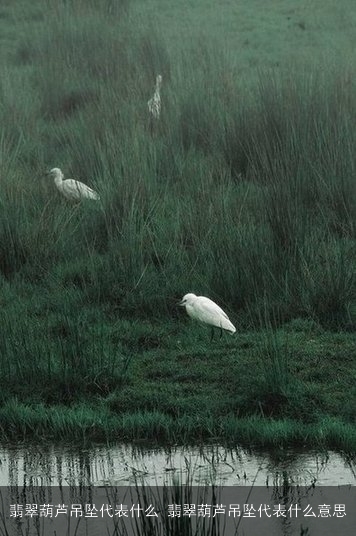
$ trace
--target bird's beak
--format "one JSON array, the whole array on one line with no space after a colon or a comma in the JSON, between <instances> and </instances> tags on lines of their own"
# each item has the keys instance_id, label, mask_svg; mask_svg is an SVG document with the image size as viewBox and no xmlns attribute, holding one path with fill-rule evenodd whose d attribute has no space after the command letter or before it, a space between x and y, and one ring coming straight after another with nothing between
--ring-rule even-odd
<instances>
[{"instance_id":1,"label":"bird's beak","mask_svg":"<svg viewBox=\"0 0 356 536\"><path fill-rule=\"evenodd\" d=\"M186 304L182 301L181 301L176 304L179 306L183 306Z\"/></svg>"}]
</instances>

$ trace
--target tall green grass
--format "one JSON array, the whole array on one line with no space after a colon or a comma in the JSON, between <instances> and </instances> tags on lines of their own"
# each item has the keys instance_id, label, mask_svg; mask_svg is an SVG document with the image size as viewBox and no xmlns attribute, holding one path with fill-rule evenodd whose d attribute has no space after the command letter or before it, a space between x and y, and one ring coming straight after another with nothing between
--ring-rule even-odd
<instances>
[{"instance_id":1,"label":"tall green grass","mask_svg":"<svg viewBox=\"0 0 356 536\"><path fill-rule=\"evenodd\" d=\"M113 12L108 3L73 6L56 2L56 8L49 10L36 35L23 36L1 83L2 157L1 162L3 222L1 227L2 277L44 280L55 275L61 285L79 284L90 302L118 301L124 314L142 316L169 312L172 298L190 290L209 294L256 322L267 302L270 316L278 314L281 321L302 315L337 318L338 324L355 296L354 266L355 168L355 100L351 73L334 70L326 75L304 71L289 74L262 73L254 94L245 94L237 75L228 64L229 58L199 42L189 62L183 57L170 58L166 45L152 28L137 27L133 33L128 10ZM67 176L77 176L99 190L103 199L100 206L70 207L44 176L45 169L59 165ZM163 73L163 116L154 133L148 128L147 105L157 71Z\"/></svg>"},{"instance_id":2,"label":"tall green grass","mask_svg":"<svg viewBox=\"0 0 356 536\"><path fill-rule=\"evenodd\" d=\"M239 328L273 329L296 318L311 317L316 323L334 329L354 330L355 274L355 136L356 96L353 72L342 65L318 71L304 70L250 72L257 85L242 80L227 50L193 37L183 51L170 48L156 28L132 15L131 3L106 0L73 3L38 0L36 16L25 6L12 52L4 55L0 83L0 211L0 280L3 329L0 339L0 372L8 387L4 399L30 396L32 385L43 382L43 391L32 390L39 402L75 404L90 396L101 398L134 379L132 368L133 346L161 347L168 336L176 337L177 299L189 291L209 295L237 318ZM292 418L300 411L321 403L315 388L293 378L291 350L271 336L256 358L260 366L256 384L240 400L242 414ZM61 167L66 177L76 177L100 192L101 202L72 206L61 196L44 172L53 167ZM125 417L129 437L139 435L139 426L169 437L170 416L157 417L154 397L151 402L152 418L143 413L144 391L133 416ZM163 75L161 120L152 126L146 109L158 72ZM145 333L139 322L169 319L172 331L155 334ZM215 427L209 410L201 430L202 436ZM115 411L123 414L120 395L106 402ZM138 323L132 328L122 328L126 318ZM196 428L196 422L186 424L185 430Z\"/></svg>"}]
</instances>

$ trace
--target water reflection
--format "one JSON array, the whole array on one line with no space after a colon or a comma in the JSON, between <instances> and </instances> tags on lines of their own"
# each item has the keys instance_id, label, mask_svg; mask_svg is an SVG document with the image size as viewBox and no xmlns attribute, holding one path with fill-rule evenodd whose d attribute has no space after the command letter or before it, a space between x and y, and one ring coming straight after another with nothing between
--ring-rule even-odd
<instances>
[{"instance_id":1,"label":"water reflection","mask_svg":"<svg viewBox=\"0 0 356 536\"><path fill-rule=\"evenodd\" d=\"M120 444L111 446L93 445L84 448L71 445L9 445L0 447L0 486L0 535L13 536L65 535L70 536L120 536L187 534L199 534L206 536L226 536L232 534L274 534L278 536L298 536L305 534L332 536L337 533L354 535L356 488L355 462L333 452L317 453L292 450L281 450L273 452L252 452L237 448L228 448L216 445L200 447L148 448ZM169 507L194 507L200 504L209 510L220 503L225 513L216 520L213 516L201 517L197 514L187 517L172 518L168 516ZM116 517L113 513L124 504L129 508L150 508L153 504L160 517L147 519L143 516ZM238 508L245 513L244 506L251 507L257 513L253 521L244 515L237 517L228 513ZM17 516L18 508L25 513L27 508L38 509L38 514ZM328 519L320 519L320 507L331 509ZM86 516L86 506L98 512L95 519ZM275 508L293 513L280 516L273 514ZM50 508L51 515L40 517L41 508ZM313 517L303 516L312 507L317 514ZM344 517L336 518L337 508L343 508ZM81 508L84 514L78 517L71 514ZM56 516L55 512L65 508L65 515Z\"/></svg>"},{"instance_id":2,"label":"water reflection","mask_svg":"<svg viewBox=\"0 0 356 536\"><path fill-rule=\"evenodd\" d=\"M255 485L262 486L296 485L315 486L356 485L356 463L334 452L314 453L294 449L271 452L251 452L238 448L227 448L215 445L200 447L140 448L136 446L119 444L106 446L100 445L79 448L72 445L4 445L0 447L0 486L106 486L121 486L134 485L136 481L151 485L169 485L175 477L184 483L188 479L195 484L217 484L247 486Z\"/></svg>"}]
</instances>

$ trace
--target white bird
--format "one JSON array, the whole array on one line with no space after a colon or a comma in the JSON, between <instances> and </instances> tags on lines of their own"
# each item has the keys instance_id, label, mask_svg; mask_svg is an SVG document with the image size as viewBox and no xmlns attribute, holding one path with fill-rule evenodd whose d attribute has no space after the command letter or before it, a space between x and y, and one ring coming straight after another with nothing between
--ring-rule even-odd
<instances>
[{"instance_id":1,"label":"white bird","mask_svg":"<svg viewBox=\"0 0 356 536\"><path fill-rule=\"evenodd\" d=\"M100 200L100 195L92 189L83 183L76 180L70 179L63 180L64 176L60 168L54 168L49 171L49 175L54 176L54 181L59 191L68 199L74 201L80 201L84 199Z\"/></svg>"},{"instance_id":2,"label":"white bird","mask_svg":"<svg viewBox=\"0 0 356 536\"><path fill-rule=\"evenodd\" d=\"M221 329L220 337L222 333L222 330L226 330L232 334L236 332L236 328L229 319L227 315L217 304L207 297L201 296L197 296L193 293L189 293L184 296L182 300L178 305L185 307L188 315L193 319L212 326L212 339L214 332L214 326Z\"/></svg>"},{"instance_id":3,"label":"white bird","mask_svg":"<svg viewBox=\"0 0 356 536\"><path fill-rule=\"evenodd\" d=\"M160 119L161 105L160 90L162 82L162 77L161 75L157 75L156 80L156 84L154 94L152 98L148 100L148 109L150 113L155 119Z\"/></svg>"}]
</instances>

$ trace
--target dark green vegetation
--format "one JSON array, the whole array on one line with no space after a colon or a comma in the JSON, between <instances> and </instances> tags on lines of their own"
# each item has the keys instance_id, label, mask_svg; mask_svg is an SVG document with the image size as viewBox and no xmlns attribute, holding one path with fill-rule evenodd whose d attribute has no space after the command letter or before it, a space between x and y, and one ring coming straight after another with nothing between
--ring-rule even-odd
<instances>
[{"instance_id":1,"label":"dark green vegetation","mask_svg":"<svg viewBox=\"0 0 356 536\"><path fill-rule=\"evenodd\" d=\"M329 446L352 451L356 446L356 350L355 131L356 108L355 75L347 63L319 68L283 64L281 68L257 73L245 48L241 67L219 43L219 32L212 40L193 35L180 46L171 44L145 14L137 16L138 2L80 1L73 3L40 0L30 4L3 4L1 15L8 32L2 48L0 87L0 270L1 362L0 423L3 437L52 437L154 439L173 441L220 438L251 444L292 443ZM175 304L187 291L207 295L222 305L238 328L238 335L210 344L208 333L189 322ZM43 173L55 166L97 189L103 202L70 206ZM151 125L147 113L147 100L152 96L156 73L163 74L161 122Z\"/></svg>"}]
</instances>

